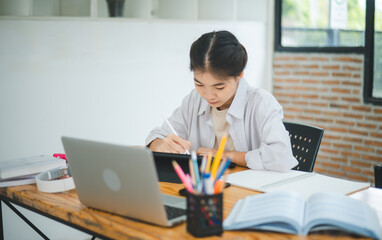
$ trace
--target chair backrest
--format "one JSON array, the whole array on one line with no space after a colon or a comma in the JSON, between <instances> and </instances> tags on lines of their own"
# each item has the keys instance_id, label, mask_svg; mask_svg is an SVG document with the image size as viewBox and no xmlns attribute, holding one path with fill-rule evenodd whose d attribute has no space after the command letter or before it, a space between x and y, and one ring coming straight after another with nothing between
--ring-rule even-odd
<instances>
[{"instance_id":1,"label":"chair backrest","mask_svg":"<svg viewBox=\"0 0 382 240\"><path fill-rule=\"evenodd\" d=\"M324 131L322 128L296 123L288 122L284 122L284 125L289 134L291 140L292 150L294 157L298 160L299 164L292 169L308 172L312 172L319 149L322 138Z\"/></svg>"},{"instance_id":2,"label":"chair backrest","mask_svg":"<svg viewBox=\"0 0 382 240\"><path fill-rule=\"evenodd\" d=\"M382 165L375 165L374 169L375 181L375 187L378 188L382 188Z\"/></svg>"}]
</instances>

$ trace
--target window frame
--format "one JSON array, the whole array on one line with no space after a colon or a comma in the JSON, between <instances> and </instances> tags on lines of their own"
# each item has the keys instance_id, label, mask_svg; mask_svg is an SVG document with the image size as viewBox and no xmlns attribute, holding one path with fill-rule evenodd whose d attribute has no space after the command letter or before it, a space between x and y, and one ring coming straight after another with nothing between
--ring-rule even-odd
<instances>
[{"instance_id":1,"label":"window frame","mask_svg":"<svg viewBox=\"0 0 382 240\"><path fill-rule=\"evenodd\" d=\"M364 78L363 95L363 99L365 103L371 103L377 105L382 105L382 98L376 98L372 96L373 84L374 56L374 24L375 4L375 0L366 0L365 43L365 47L286 47L281 45L281 22L282 4L282 0L275 0L275 35L274 48L275 52L295 52L300 53L304 52L319 53L358 53L364 55Z\"/></svg>"}]
</instances>

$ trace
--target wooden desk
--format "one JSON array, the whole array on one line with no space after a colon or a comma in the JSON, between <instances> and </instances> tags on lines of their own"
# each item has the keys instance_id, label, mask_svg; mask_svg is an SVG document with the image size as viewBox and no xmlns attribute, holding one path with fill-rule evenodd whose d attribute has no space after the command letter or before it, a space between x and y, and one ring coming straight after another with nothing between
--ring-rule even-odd
<instances>
[{"instance_id":1,"label":"wooden desk","mask_svg":"<svg viewBox=\"0 0 382 240\"><path fill-rule=\"evenodd\" d=\"M23 207L57 221L95 236L106 239L196 239L186 231L186 222L171 228L165 228L148 224L86 207L80 203L75 190L59 193L51 194L39 192L35 184L5 188L0 188L0 199L4 201L8 201ZM220 236L208 237L202 239L307 239L351 239L350 237L344 236L310 235L307 237L267 232L243 231L226 231ZM224 190L224 218L227 217L236 201L250 195L260 193L253 191L232 186ZM160 185L162 192L166 194L178 195L178 190L184 187L180 184L165 183L161 182ZM379 206L382 206L382 198L374 200L379 202ZM244 168L237 167L234 171L239 171ZM365 194L376 194L372 191Z\"/></svg>"}]
</instances>

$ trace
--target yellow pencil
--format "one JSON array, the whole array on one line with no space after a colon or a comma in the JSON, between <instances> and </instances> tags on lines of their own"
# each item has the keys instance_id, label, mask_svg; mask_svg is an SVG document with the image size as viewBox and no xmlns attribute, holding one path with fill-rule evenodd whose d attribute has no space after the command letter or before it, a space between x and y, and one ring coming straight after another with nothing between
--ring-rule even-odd
<instances>
[{"instance_id":1,"label":"yellow pencil","mask_svg":"<svg viewBox=\"0 0 382 240\"><path fill-rule=\"evenodd\" d=\"M212 178L214 179L218 169L220 162L220 160L224 151L225 146L227 138L227 136L223 136L221 140L221 142L218 150L215 156L215 158L212 164L211 173Z\"/></svg>"},{"instance_id":2,"label":"yellow pencil","mask_svg":"<svg viewBox=\"0 0 382 240\"><path fill-rule=\"evenodd\" d=\"M212 156L212 154L210 151L208 154L208 157L205 169L205 173L209 173L210 172L210 168Z\"/></svg>"}]
</instances>

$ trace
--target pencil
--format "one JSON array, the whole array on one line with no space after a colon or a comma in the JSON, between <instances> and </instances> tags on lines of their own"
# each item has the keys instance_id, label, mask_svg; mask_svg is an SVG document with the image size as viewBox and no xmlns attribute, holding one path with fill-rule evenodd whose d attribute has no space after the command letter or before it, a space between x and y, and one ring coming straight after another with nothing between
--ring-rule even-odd
<instances>
[{"instance_id":1,"label":"pencil","mask_svg":"<svg viewBox=\"0 0 382 240\"><path fill-rule=\"evenodd\" d=\"M212 178L215 178L217 170L219 166L220 162L220 160L224 151L225 146L227 138L227 136L223 136L221 140L219 148L215 156L215 158L212 164L211 172L212 176Z\"/></svg>"}]
</instances>

